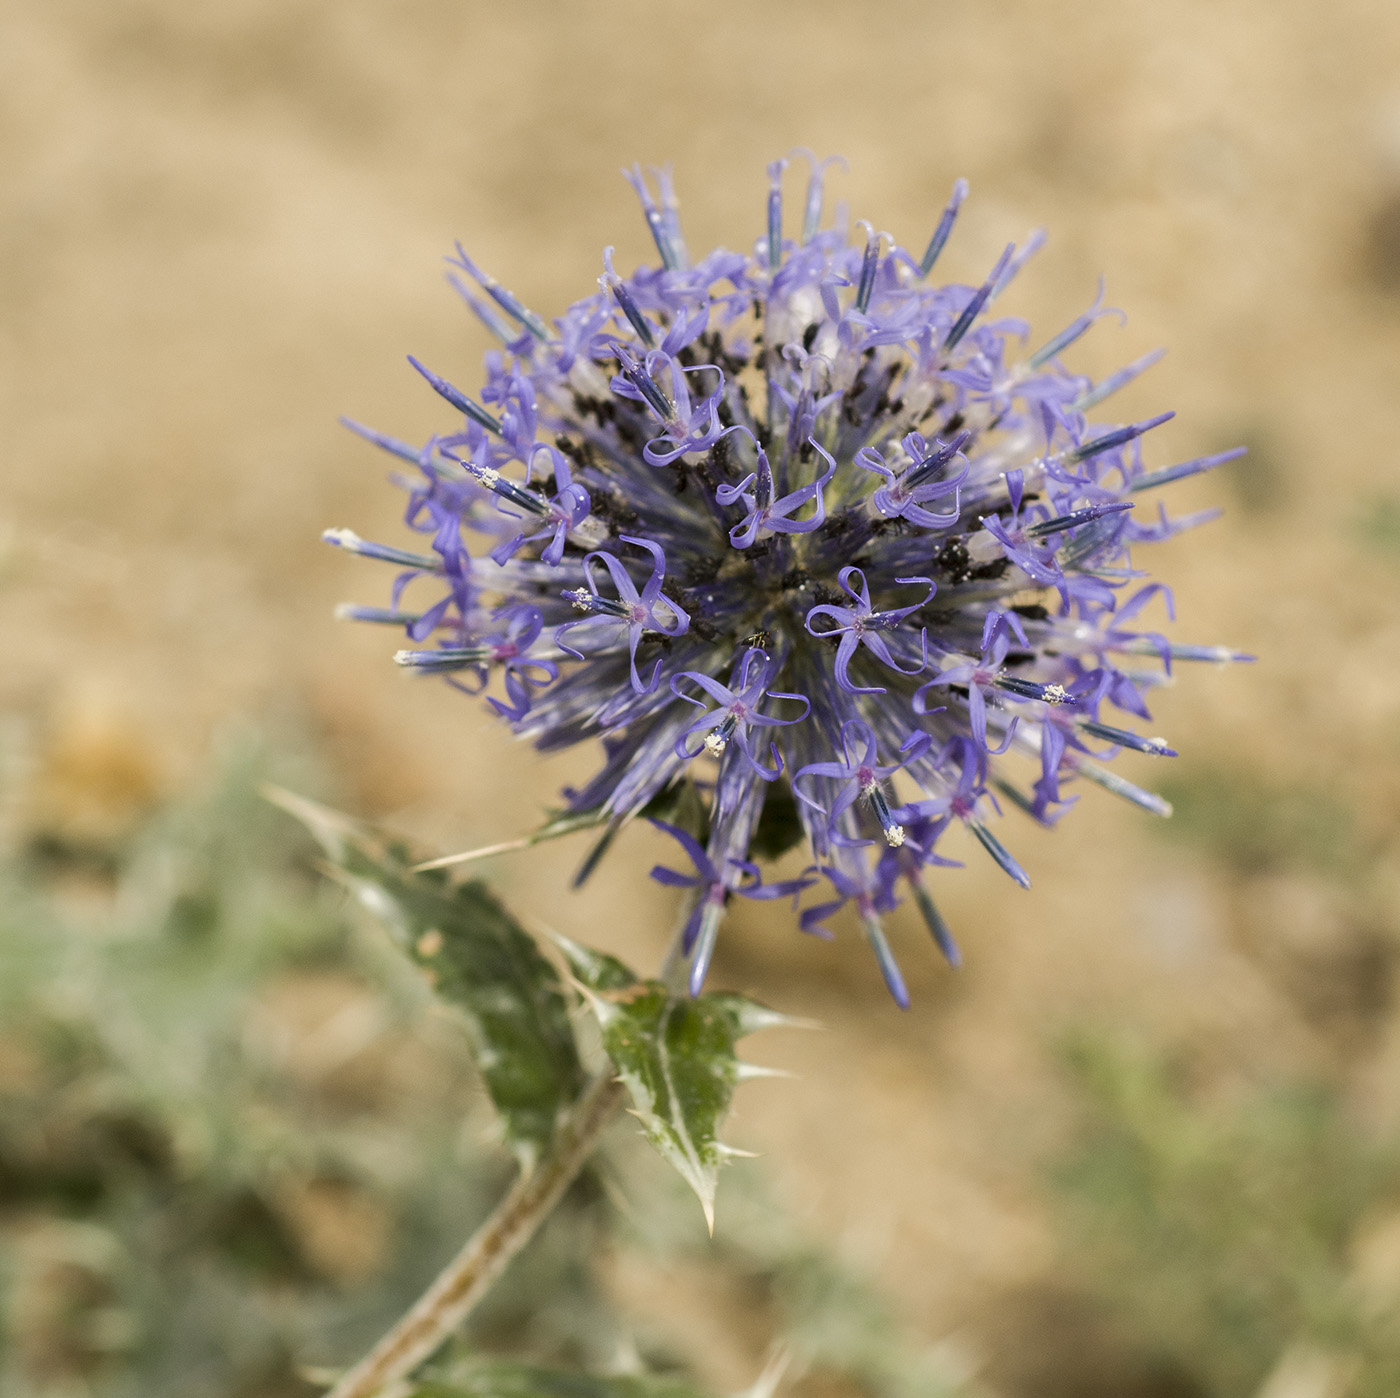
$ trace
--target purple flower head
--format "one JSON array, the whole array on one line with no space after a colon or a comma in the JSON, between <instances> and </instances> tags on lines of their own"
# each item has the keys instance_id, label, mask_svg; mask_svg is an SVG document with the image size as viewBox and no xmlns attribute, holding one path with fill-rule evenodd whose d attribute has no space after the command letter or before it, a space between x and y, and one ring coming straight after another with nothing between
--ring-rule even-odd
<instances>
[{"instance_id":1,"label":"purple flower head","mask_svg":"<svg viewBox=\"0 0 1400 1398\"><path fill-rule=\"evenodd\" d=\"M753 861L803 841L833 896L800 916L804 930L821 931L839 907L853 910L897 1000L907 998L880 922L902 900L912 898L948 958L958 954L926 886L951 863L936 851L945 830L959 824L1014 881L1030 883L999 830L1004 805L1045 824L1060 818L1088 782L1158 814L1167 804L1104 765L1123 748L1165 758L1173 749L1150 733L1147 694L1178 663L1249 659L1231 649L1170 640L1171 594L1145 572L1146 547L1210 516L1172 517L1142 497L1232 459L1224 451L1161 467L1147 457L1163 415L1123 423L1102 406L1155 362L1150 355L1094 383L1065 362L1106 316L1102 293L1059 333L1035 338L999 304L1042 239L1008 246L977 284L941 283L934 277L968 191L961 180L909 248L871 222L829 221L826 195L834 163L800 150L755 182L750 251L690 256L669 171L629 171L657 256L628 274L606 249L598 284L550 320L457 249L455 286L498 343L474 378L463 365L416 368L444 404L443 432L421 446L351 425L400 464L415 547L371 543L346 530L326 531L331 543L392 566L388 607L346 607L342 615L404 628L412 645L399 662L488 697L504 724L545 752L596 743L599 765L566 799L578 825L603 827L582 878L634 817L685 808L699 837L671 825L695 872L657 874L696 897L680 947L698 991L729 899L796 897L816 876L762 883ZM783 198L805 163L803 199Z\"/></svg>"}]
</instances>

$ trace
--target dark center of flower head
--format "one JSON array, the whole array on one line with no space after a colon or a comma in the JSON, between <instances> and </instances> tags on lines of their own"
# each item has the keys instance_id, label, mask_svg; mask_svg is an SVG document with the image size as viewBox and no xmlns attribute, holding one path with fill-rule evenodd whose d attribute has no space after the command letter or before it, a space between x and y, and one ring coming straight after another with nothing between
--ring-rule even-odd
<instances>
[{"instance_id":1,"label":"dark center of flower head","mask_svg":"<svg viewBox=\"0 0 1400 1398\"><path fill-rule=\"evenodd\" d=\"M495 710L545 751L599 737L605 762L569 805L609 827L653 809L690 776L705 810L689 830L668 823L697 872L655 871L696 889L702 901L685 934L694 992L704 980L723 908L732 897L795 897L821 876L835 895L801 914L809 932L851 902L897 1000L908 1000L881 924L908 885L941 947L956 955L921 879L946 828L957 822L1020 884L1030 881L989 825L1004 798L1040 822L1054 822L1073 798L1063 788L1082 778L1159 813L1166 804L1100 765L1122 747L1168 756L1165 742L1101 720L1104 705L1146 720L1146 695L1176 660L1244 660L1225 648L1173 645L1138 619L1159 592L1129 560L1130 546L1164 539L1205 517L1139 519L1136 495L1232 459L1234 451L1145 472L1141 437L1169 415L1121 426L1091 425L1088 413L1153 362L1152 355L1097 384L1065 367L1060 356L1106 312L1099 302L1032 354L993 307L1039 242L1007 248L978 287L929 281L967 189L961 181L919 260L884 234L822 226L824 163L812 162L799 237L783 237L782 161L771 168L765 232L751 252L688 257L668 172L658 172L659 192L632 173L661 262L620 277L608 248L598 289L548 324L458 251L462 294L504 346L488 356L479 402L413 361L459 416L452 429L419 448L356 426L361 435L415 466L407 523L432 541L428 555L365 542L348 531L327 531L332 543L400 566L391 608L346 608L346 616L403 626L418 647L395 656L407 667L455 673L458 687L498 687ZM802 878L763 883L750 854L794 807L815 864ZM405 610L401 596L436 586L430 605Z\"/></svg>"}]
</instances>

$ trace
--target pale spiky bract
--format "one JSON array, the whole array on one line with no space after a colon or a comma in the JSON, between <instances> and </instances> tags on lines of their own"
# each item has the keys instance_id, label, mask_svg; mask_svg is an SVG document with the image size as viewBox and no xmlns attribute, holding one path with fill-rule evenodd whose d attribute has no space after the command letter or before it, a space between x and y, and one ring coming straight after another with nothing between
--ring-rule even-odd
<instances>
[{"instance_id":1,"label":"pale spiky bract","mask_svg":"<svg viewBox=\"0 0 1400 1398\"><path fill-rule=\"evenodd\" d=\"M1123 725L1149 718L1143 695L1178 661L1246 659L1224 648L1174 645L1139 619L1153 598L1171 611L1170 592L1133 566L1129 551L1202 521L1133 511L1142 493L1233 458L1235 451L1146 471L1140 439L1171 414L1128 425L1090 423L1090 413L1155 360L1152 355L1096 384L1065 367L1061 355L1106 312L1098 302L1035 352L1024 353L1025 325L993 315L994 303L1040 241L1007 247L980 286L929 280L967 190L960 180L921 258L867 225L823 227L825 163L811 159L799 236L783 237L782 160L771 165L766 231L749 254L717 250L694 262L687 254L668 172L630 172L661 260L623 278L606 249L598 289L548 323L458 251L456 287L500 340L476 399L416 361L412 364L459 415L453 428L419 448L356 426L360 434L412 465L407 524L430 540L430 553L368 543L347 530L326 531L332 543L400 566L389 608L346 607L341 615L404 627L412 644L394 658L488 699L502 721L546 751L601 738L603 765L567 804L613 831L689 776L703 798L702 819L665 825L688 853L693 872L654 869L655 877L696 891L682 946L698 993L729 899L789 897L824 877L835 896L801 913L801 928L818 933L836 908L853 902L896 1000L908 999L880 923L907 886L946 955L958 953L921 880L945 829L960 821L1010 877L1030 882L991 825L1000 796L1047 823L1075 799L1065 788L1086 779L1159 814L1166 804L1099 765L1123 747L1170 756L1166 743ZM783 822L806 836L815 865L804 878L765 884L751 851L778 847Z\"/></svg>"}]
</instances>

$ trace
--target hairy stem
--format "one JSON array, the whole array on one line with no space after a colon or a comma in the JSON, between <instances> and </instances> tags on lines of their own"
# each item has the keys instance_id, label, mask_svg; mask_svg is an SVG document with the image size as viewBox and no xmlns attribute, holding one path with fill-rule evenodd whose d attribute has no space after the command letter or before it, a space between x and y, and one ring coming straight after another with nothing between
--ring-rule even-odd
<instances>
[{"instance_id":1,"label":"hairy stem","mask_svg":"<svg viewBox=\"0 0 1400 1398\"><path fill-rule=\"evenodd\" d=\"M624 1090L610 1066L593 1078L559 1128L551 1147L530 1173L522 1175L492 1214L420 1298L359 1364L345 1374L325 1398L373 1398L405 1378L446 1340L488 1290L512 1258L524 1247L581 1169L623 1100Z\"/></svg>"}]
</instances>

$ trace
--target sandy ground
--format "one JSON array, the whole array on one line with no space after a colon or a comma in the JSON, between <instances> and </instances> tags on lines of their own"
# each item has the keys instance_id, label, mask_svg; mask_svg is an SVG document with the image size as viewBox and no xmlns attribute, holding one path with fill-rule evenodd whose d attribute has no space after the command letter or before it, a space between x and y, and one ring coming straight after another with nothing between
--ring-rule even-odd
<instances>
[{"instance_id":1,"label":"sandy ground","mask_svg":"<svg viewBox=\"0 0 1400 1398\"><path fill-rule=\"evenodd\" d=\"M0 701L10 805L39 802L65 751L137 750L156 787L179 783L229 727L251 721L319 742L354 804L448 850L524 829L580 761L544 765L450 692L392 673L385 638L332 623L336 599L377 600L378 574L317 543L326 524L395 539L398 496L383 484L383 462L336 426L340 412L419 439L444 421L402 357L410 351L469 384L486 339L440 278L453 238L545 314L591 289L605 243L629 266L650 250L620 164L674 159L691 247L745 243L760 231L765 161L799 143L850 158L839 193L878 225L920 244L958 174L973 188L947 271L976 280L1006 240L1044 223L1052 241L1006 302L1048 334L1091 301L1100 272L1131 321L1097 329L1078 363L1100 372L1163 343L1172 353L1122 404L1125 419L1174 406L1180 416L1152 439L1155 464L1247 441L1254 453L1237 474L1176 487L1180 509L1226 503L1226 520L1164 547L1153 562L1176 586L1182 640L1223 642L1261 654L1258 667L1190 672L1156 707L1157 724L1182 749L1177 778L1240 774L1326 793L1380 851L1374 877L1393 890L1400 745L1400 570L1366 536L1367 513L1400 491L1400 7L1363 0L945 4L511 4L128 0L0 4L0 636ZM940 885L969 966L941 970L913 923L895 927L916 999L907 1016L890 1007L854 934L830 947L804 941L783 917L736 916L716 976L829 1026L823 1034L772 1036L757 1055L802 1077L745 1088L734 1139L764 1152L792 1209L862 1265L887 1276L917 1333L978 1335L991 1299L1043 1286L1057 1261L1031 1172L1063 1127L1059 1087L1044 1050L1062 1024L1087 1016L1190 1048L1229 1077L1318 1070L1356 1052L1283 990L1259 939L1329 936L1332 894L1302 866L1243 882L1102 796L1052 834L1015 831L1036 889L1021 894L980 857ZM563 891L576 849L496 866L492 874L531 917L647 962L660 953L670 900L643 879L654 845L637 831L584 895ZM1367 1039L1366 1110L1394 1111L1389 1018ZM729 1382L751 1356L715 1354L713 1374Z\"/></svg>"}]
</instances>

